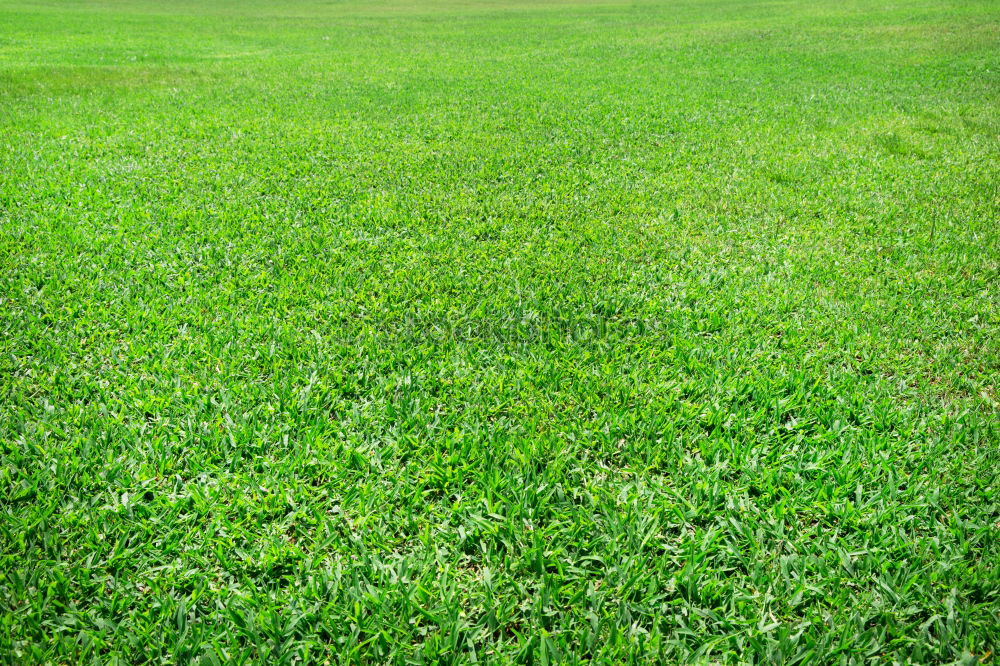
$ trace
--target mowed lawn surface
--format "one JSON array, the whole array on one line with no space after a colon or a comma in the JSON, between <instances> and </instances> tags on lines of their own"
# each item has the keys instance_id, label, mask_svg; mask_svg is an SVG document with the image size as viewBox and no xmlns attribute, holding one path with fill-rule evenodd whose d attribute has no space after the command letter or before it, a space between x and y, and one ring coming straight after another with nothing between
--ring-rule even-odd
<instances>
[{"instance_id":1,"label":"mowed lawn surface","mask_svg":"<svg viewBox=\"0 0 1000 666\"><path fill-rule=\"evenodd\" d=\"M0 2L0 663L563 663L995 661L1000 643L1000 5L992 1L676 0L623 2L446 0Z\"/></svg>"}]
</instances>

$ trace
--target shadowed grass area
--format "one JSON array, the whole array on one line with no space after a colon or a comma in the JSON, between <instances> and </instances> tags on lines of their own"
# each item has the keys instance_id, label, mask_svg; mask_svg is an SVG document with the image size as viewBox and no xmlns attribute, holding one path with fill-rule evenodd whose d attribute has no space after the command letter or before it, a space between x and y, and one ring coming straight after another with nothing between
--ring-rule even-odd
<instances>
[{"instance_id":1,"label":"shadowed grass area","mask_svg":"<svg viewBox=\"0 0 1000 666\"><path fill-rule=\"evenodd\" d=\"M0 2L0 661L15 663L678 663L989 662L1000 641L1000 393L1000 142L1000 14L994 2L524 1Z\"/></svg>"}]
</instances>

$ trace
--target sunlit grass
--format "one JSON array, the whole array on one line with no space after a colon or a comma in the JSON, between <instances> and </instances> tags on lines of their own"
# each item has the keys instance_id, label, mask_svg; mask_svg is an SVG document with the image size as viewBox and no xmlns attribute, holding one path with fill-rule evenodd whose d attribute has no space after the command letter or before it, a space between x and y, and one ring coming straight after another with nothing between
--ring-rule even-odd
<instances>
[{"instance_id":1,"label":"sunlit grass","mask_svg":"<svg viewBox=\"0 0 1000 666\"><path fill-rule=\"evenodd\" d=\"M510 2L0 2L0 663L602 663L988 662L1000 643L1000 509L998 503L1000 268L1000 13L993 2Z\"/></svg>"}]
</instances>

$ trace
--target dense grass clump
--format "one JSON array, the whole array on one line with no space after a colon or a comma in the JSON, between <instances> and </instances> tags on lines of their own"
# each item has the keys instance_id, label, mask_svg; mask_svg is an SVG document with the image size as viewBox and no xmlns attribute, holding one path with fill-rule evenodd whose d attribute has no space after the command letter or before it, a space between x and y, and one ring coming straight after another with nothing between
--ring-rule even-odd
<instances>
[{"instance_id":1,"label":"dense grass clump","mask_svg":"<svg viewBox=\"0 0 1000 666\"><path fill-rule=\"evenodd\" d=\"M0 0L0 663L63 663L816 663L992 661L1000 646L1000 8L995 1L521 0L211 0Z\"/></svg>"}]
</instances>

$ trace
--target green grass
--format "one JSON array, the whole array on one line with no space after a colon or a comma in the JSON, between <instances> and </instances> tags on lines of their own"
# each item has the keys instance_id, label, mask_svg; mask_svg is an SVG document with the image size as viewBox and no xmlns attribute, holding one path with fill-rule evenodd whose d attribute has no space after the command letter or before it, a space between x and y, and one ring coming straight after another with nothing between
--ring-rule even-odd
<instances>
[{"instance_id":1,"label":"green grass","mask_svg":"<svg viewBox=\"0 0 1000 666\"><path fill-rule=\"evenodd\" d=\"M725 663L996 662L1000 636L1000 9L994 0L605 0L342 0L0 1L0 663Z\"/></svg>"}]
</instances>

